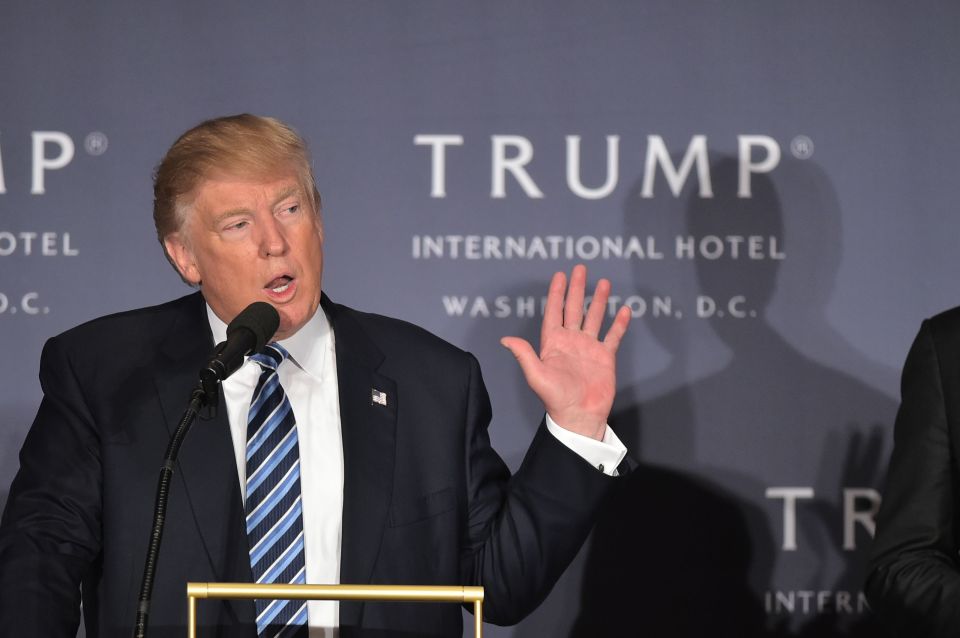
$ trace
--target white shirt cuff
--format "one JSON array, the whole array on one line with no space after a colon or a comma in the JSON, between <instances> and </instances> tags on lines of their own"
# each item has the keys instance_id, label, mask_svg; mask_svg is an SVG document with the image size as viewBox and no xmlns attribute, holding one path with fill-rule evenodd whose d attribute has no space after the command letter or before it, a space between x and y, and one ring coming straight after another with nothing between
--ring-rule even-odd
<instances>
[{"instance_id":1,"label":"white shirt cuff","mask_svg":"<svg viewBox=\"0 0 960 638\"><path fill-rule=\"evenodd\" d=\"M606 475L617 476L617 468L626 456L627 449L609 426L606 427L603 439L599 441L594 439L565 429L560 426L547 414L546 421L548 431L563 444Z\"/></svg>"}]
</instances>

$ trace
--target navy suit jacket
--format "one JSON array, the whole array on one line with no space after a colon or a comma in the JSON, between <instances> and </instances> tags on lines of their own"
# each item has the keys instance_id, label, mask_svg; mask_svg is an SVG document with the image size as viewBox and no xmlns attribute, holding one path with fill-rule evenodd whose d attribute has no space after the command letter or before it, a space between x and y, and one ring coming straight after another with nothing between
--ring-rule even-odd
<instances>
[{"instance_id":1,"label":"navy suit jacket","mask_svg":"<svg viewBox=\"0 0 960 638\"><path fill-rule=\"evenodd\" d=\"M475 358L409 323L348 309L323 299L334 330L345 467L341 583L483 585L486 589L485 620L500 624L516 623L544 598L588 534L597 509L617 480L596 470L540 427L520 469L513 477L488 442L489 402ZM114 315L89 322L48 341L41 360L42 403L25 442L0 528L0 628L27 636L74 636L78 624L81 595L88 637L131 635L160 461L213 344L202 297L198 293L158 306ZM185 440L173 482L150 619L150 636L184 636L186 581L251 581L240 489L226 413L222 406L213 417L196 423ZM457 605L343 602L340 619L343 636L461 635L461 612ZM200 636L255 637L252 601L204 601L199 605ZM387 393L387 406L372 401L372 389Z\"/></svg>"}]
</instances>

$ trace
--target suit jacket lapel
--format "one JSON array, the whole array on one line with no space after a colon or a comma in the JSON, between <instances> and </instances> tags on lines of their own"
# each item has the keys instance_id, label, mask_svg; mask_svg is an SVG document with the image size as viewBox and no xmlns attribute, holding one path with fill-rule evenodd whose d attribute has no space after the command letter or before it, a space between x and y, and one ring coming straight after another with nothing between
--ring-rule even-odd
<instances>
[{"instance_id":1,"label":"suit jacket lapel","mask_svg":"<svg viewBox=\"0 0 960 638\"><path fill-rule=\"evenodd\" d=\"M344 462L344 501L342 519L341 582L351 584L370 582L385 527L392 494L395 457L395 438L397 395L395 382L377 371L384 357L347 310L332 303L324 296L322 303L334 329ZM360 622L363 603L343 601L340 610L340 626L357 626Z\"/></svg>"},{"instance_id":2,"label":"suit jacket lapel","mask_svg":"<svg viewBox=\"0 0 960 638\"><path fill-rule=\"evenodd\" d=\"M238 483L236 463L223 396L212 419L204 411L188 433L180 452L175 480L180 480L209 560L214 579L223 582L251 582L242 500ZM200 368L205 364L213 346L202 297L197 293L188 308L171 326L155 375L155 380L167 428L172 436L188 403L191 391L196 385ZM254 608L252 601L231 601L230 607L240 622L253 622Z\"/></svg>"}]
</instances>

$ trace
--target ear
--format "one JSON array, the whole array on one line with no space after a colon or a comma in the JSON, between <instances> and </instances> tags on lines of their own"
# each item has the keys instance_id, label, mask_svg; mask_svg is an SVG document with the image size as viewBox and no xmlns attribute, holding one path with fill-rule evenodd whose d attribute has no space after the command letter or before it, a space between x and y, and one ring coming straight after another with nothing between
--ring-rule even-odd
<instances>
[{"instance_id":1,"label":"ear","mask_svg":"<svg viewBox=\"0 0 960 638\"><path fill-rule=\"evenodd\" d=\"M324 232L322 216L321 211L318 210L315 215L315 225L317 233L320 239L321 245L323 244L324 240Z\"/></svg>"},{"instance_id":2,"label":"ear","mask_svg":"<svg viewBox=\"0 0 960 638\"><path fill-rule=\"evenodd\" d=\"M202 278L193 252L183 239L179 232L169 234L164 240L164 245L168 254L180 273L182 278L191 284L200 285Z\"/></svg>"}]
</instances>

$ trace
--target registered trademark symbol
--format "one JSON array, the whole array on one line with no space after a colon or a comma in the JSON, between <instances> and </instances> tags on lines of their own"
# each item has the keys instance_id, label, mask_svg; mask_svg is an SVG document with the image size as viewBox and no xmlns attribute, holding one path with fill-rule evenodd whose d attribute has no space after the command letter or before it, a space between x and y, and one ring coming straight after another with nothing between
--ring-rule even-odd
<instances>
[{"instance_id":1,"label":"registered trademark symbol","mask_svg":"<svg viewBox=\"0 0 960 638\"><path fill-rule=\"evenodd\" d=\"M790 151L795 158L803 160L808 159L814 154L814 143L810 138L804 135L799 135L792 140L790 144Z\"/></svg>"},{"instance_id":2,"label":"registered trademark symbol","mask_svg":"<svg viewBox=\"0 0 960 638\"><path fill-rule=\"evenodd\" d=\"M93 156L98 156L104 154L108 147L108 138L103 132L95 131L88 134L84 141L84 146L87 153Z\"/></svg>"}]
</instances>

